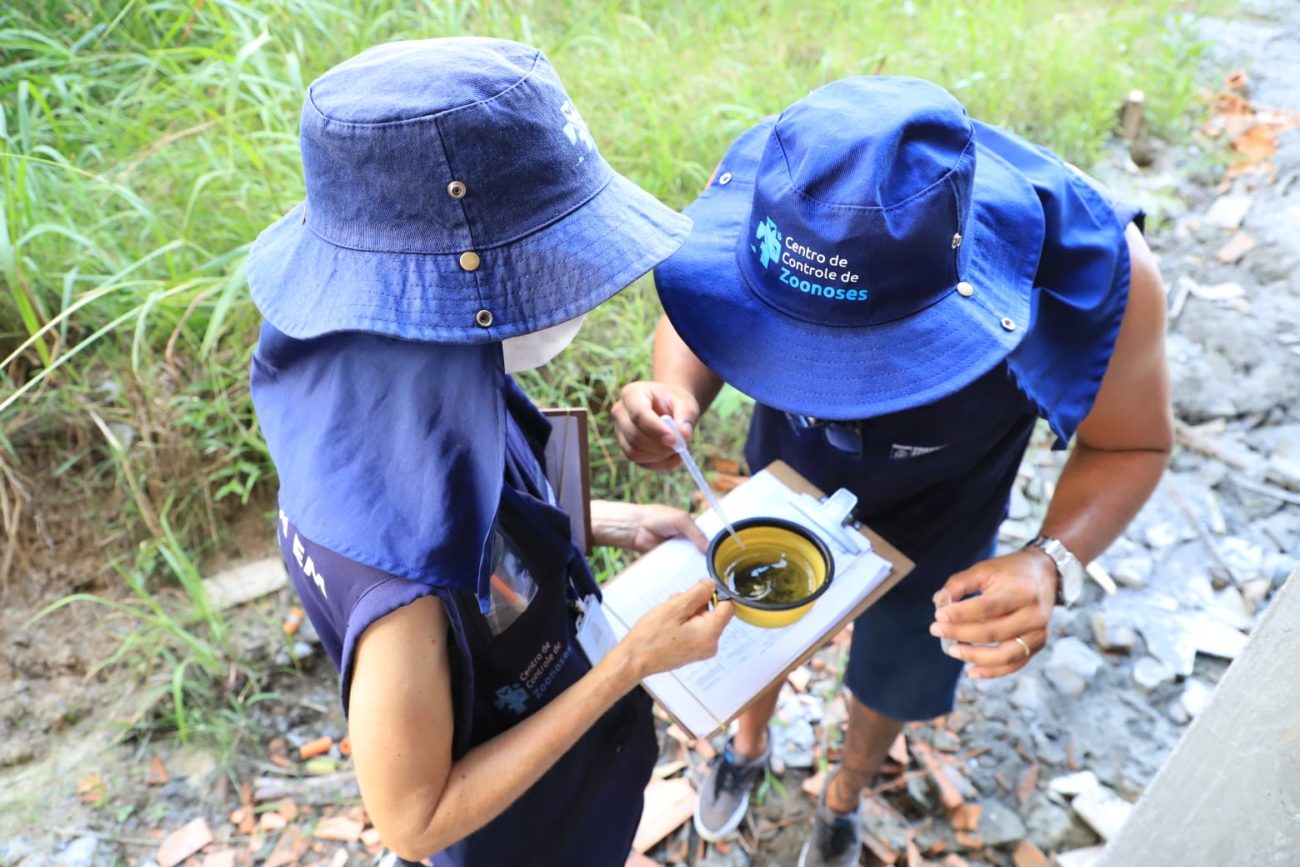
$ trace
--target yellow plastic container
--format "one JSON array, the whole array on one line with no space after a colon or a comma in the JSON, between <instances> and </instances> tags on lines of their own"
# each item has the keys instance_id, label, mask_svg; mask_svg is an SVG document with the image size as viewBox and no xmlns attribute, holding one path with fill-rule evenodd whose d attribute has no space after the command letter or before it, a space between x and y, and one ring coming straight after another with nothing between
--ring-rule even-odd
<instances>
[{"instance_id":1,"label":"yellow plastic container","mask_svg":"<svg viewBox=\"0 0 1300 867\"><path fill-rule=\"evenodd\" d=\"M706 555L709 572L717 587L716 597L734 602L737 617L743 621L764 628L784 627L799 620L811 607L814 601L828 589L834 577L834 561L824 542L807 529L790 521L778 518L752 518L734 522L736 533L744 544L743 549L725 528L712 539ZM790 565L811 572L812 591L801 599L785 602L766 602L741 596L728 583L726 576L731 566L774 562L783 554Z\"/></svg>"}]
</instances>

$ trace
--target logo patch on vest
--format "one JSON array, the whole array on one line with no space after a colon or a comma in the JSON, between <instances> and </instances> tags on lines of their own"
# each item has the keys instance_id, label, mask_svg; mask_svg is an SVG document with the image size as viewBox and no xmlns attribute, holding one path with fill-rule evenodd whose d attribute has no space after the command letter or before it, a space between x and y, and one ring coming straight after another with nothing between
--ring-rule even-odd
<instances>
[{"instance_id":1,"label":"logo patch on vest","mask_svg":"<svg viewBox=\"0 0 1300 867\"><path fill-rule=\"evenodd\" d=\"M929 446L923 446L907 445L895 443L891 445L889 457L892 460L909 460L937 452L947 447L947 445Z\"/></svg>"},{"instance_id":2,"label":"logo patch on vest","mask_svg":"<svg viewBox=\"0 0 1300 867\"><path fill-rule=\"evenodd\" d=\"M494 703L498 710L508 710L513 713L521 715L527 710L526 702L529 697L529 693L517 684L503 686L496 691L496 699Z\"/></svg>"}]
</instances>

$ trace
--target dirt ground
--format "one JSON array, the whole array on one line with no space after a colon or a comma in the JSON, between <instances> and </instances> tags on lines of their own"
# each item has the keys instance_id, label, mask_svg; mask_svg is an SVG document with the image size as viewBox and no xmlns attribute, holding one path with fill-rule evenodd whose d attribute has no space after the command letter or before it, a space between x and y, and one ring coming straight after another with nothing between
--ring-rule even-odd
<instances>
[{"instance_id":1,"label":"dirt ground","mask_svg":"<svg viewBox=\"0 0 1300 867\"><path fill-rule=\"evenodd\" d=\"M1204 80L1219 97L1198 140L1185 145L1141 144L1139 168L1121 144L1093 172L1120 195L1143 203L1151 214L1149 234L1170 291L1170 354L1181 447L1162 489L1100 564L1120 585L1113 596L1091 583L1083 606L1056 614L1050 647L1016 677L961 685L957 711L933 723L911 726L872 803L864 862L989 865L1034 865L1031 849L1082 866L1146 786L1300 558L1300 281L1300 132L1293 121L1300 103L1300 7L1291 0L1253 0L1239 20L1202 22L1215 46L1205 62ZM120 665L100 668L135 625L130 615L81 603L32 622L41 607L69 590L114 588L91 544L63 556L60 571L6 587L0 632L0 866L155 864L165 837L164 857L211 836L190 862L210 867L252 863L368 864L380 849L361 812L340 741L345 733L332 668L306 631L286 638L281 626L293 602L287 589L239 607L229 615L241 656L270 673L254 692L234 669L227 688L248 698L240 711L183 745L154 719L172 674L141 647L129 650ZM656 864L792 865L807 833L814 802L803 784L834 759L845 708L836 686L844 645L832 644L786 689L776 723L778 764L735 842L706 848L685 824L648 851ZM1012 547L1032 536L1051 493L1060 458L1038 441L1025 462L1001 540ZM661 724L661 777L693 780L724 739L688 746ZM260 510L250 509L234 557L272 555ZM326 736L332 744L306 761L298 749ZM183 601L173 590L161 603L179 611ZM47 523L49 543L71 530ZM1224 75L1240 68L1246 78L1229 87ZM1247 167L1223 172L1235 158Z\"/></svg>"}]
</instances>

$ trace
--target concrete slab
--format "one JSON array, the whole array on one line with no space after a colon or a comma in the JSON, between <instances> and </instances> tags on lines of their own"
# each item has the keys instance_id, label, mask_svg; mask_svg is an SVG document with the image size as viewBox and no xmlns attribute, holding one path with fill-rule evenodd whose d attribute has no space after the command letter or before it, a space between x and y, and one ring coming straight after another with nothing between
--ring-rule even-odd
<instances>
[{"instance_id":1,"label":"concrete slab","mask_svg":"<svg viewBox=\"0 0 1300 867\"><path fill-rule=\"evenodd\" d=\"M1130 867L1134 865L1239 864L1293 864L1300 844L1300 676L1300 573L1297 569L1279 593L1249 644L1222 678L1207 708L1198 716L1104 854L1097 867Z\"/></svg>"}]
</instances>

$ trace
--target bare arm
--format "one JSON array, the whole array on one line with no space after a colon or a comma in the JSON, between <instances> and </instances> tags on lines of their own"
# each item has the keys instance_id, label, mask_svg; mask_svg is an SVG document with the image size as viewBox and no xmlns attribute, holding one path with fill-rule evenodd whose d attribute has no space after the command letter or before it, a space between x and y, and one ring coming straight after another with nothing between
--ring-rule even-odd
<instances>
[{"instance_id":1,"label":"bare arm","mask_svg":"<svg viewBox=\"0 0 1300 867\"><path fill-rule=\"evenodd\" d=\"M723 385L722 379L700 361L677 333L667 315L662 315L656 327L653 355L652 377L655 381L678 387L690 393L695 400L700 411L707 409Z\"/></svg>"},{"instance_id":2,"label":"bare arm","mask_svg":"<svg viewBox=\"0 0 1300 867\"><path fill-rule=\"evenodd\" d=\"M1160 275L1146 243L1134 226L1126 232L1132 266L1130 293L1116 345L1092 410L1078 427L1077 440L1061 476L1043 525L1042 534L1057 537L1084 563L1096 558L1115 540L1154 489L1166 465L1173 441L1173 424L1164 344L1165 298ZM973 664L971 677L997 677L1017 670L1046 643L1057 580L1054 564L1042 551L1026 550L985 561L953 576L936 596L936 604L961 599L979 590L980 595L940 607L931 634L965 643L953 646L951 655ZM996 643L995 647L972 647L976 643Z\"/></svg>"},{"instance_id":3,"label":"bare arm","mask_svg":"<svg viewBox=\"0 0 1300 867\"><path fill-rule=\"evenodd\" d=\"M1164 470L1175 438L1164 339L1166 302L1162 281L1151 253L1137 228L1130 226L1127 233L1132 264L1130 297L1114 352L1093 408L1078 428L1076 442L1058 483L1041 531L1060 540L1084 562L1094 560L1115 540L1151 494Z\"/></svg>"},{"instance_id":4,"label":"bare arm","mask_svg":"<svg viewBox=\"0 0 1300 867\"><path fill-rule=\"evenodd\" d=\"M690 439L700 413L709 406L723 385L723 381L697 358L676 332L665 314L660 319L656 328L653 356L652 381L638 381L625 386L618 402L613 409L616 437L625 454L634 462L648 469L663 470L675 468L681 462L672 449L673 439L671 433L660 420L661 415L671 415L686 439Z\"/></svg>"},{"instance_id":5,"label":"bare arm","mask_svg":"<svg viewBox=\"0 0 1300 867\"><path fill-rule=\"evenodd\" d=\"M446 615L439 600L427 596L380 619L366 630L358 644L350 693L349 733L360 787L367 811L386 844L407 860L421 860L477 830L499 814L544 774L600 716L645 676L713 655L719 635L732 615L730 603L706 611L713 584L704 582L656 607L591 671L528 719L453 760L451 748L454 727Z\"/></svg>"},{"instance_id":6,"label":"bare arm","mask_svg":"<svg viewBox=\"0 0 1300 867\"><path fill-rule=\"evenodd\" d=\"M707 549L708 540L688 513L668 506L652 504L635 504L611 501L593 500L591 504L591 521L594 544L617 547L641 553L649 551L667 539L680 537L692 542L702 553Z\"/></svg>"}]
</instances>

